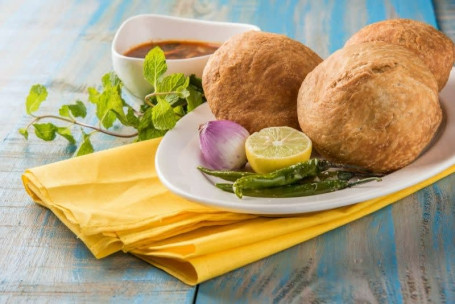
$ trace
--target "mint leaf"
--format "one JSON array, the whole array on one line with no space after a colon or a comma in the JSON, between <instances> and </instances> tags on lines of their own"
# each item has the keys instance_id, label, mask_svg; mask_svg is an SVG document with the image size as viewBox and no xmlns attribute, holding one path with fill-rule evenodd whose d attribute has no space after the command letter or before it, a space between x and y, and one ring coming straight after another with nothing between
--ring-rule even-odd
<instances>
[{"instance_id":1,"label":"mint leaf","mask_svg":"<svg viewBox=\"0 0 455 304\"><path fill-rule=\"evenodd\" d=\"M57 133L61 136L67 139L68 140L70 144L75 144L76 142L74 138L71 133L71 130L69 128L65 127L57 127Z\"/></svg>"},{"instance_id":2,"label":"mint leaf","mask_svg":"<svg viewBox=\"0 0 455 304\"><path fill-rule=\"evenodd\" d=\"M184 87L188 86L189 82L189 78L187 77L182 73L176 73L167 76L162 79L157 85L156 92L169 92L174 91L179 87Z\"/></svg>"},{"instance_id":3,"label":"mint leaf","mask_svg":"<svg viewBox=\"0 0 455 304\"><path fill-rule=\"evenodd\" d=\"M38 110L42 102L46 99L48 94L45 86L38 84L36 84L32 86L26 99L26 111L29 115Z\"/></svg>"},{"instance_id":4,"label":"mint leaf","mask_svg":"<svg viewBox=\"0 0 455 304\"><path fill-rule=\"evenodd\" d=\"M89 97L89 101L92 103L97 104L99 99L100 94L97 89L93 87L89 87L88 89Z\"/></svg>"},{"instance_id":5,"label":"mint leaf","mask_svg":"<svg viewBox=\"0 0 455 304\"><path fill-rule=\"evenodd\" d=\"M120 85L121 83L121 81L117 75L113 72L110 72L103 75L102 79L102 83L104 88L114 87Z\"/></svg>"},{"instance_id":6,"label":"mint leaf","mask_svg":"<svg viewBox=\"0 0 455 304\"><path fill-rule=\"evenodd\" d=\"M123 112L122 114L121 114L115 111L116 110L111 110L112 114L113 112L115 116L120 122L120 123L126 126L130 126L130 125Z\"/></svg>"},{"instance_id":7,"label":"mint leaf","mask_svg":"<svg viewBox=\"0 0 455 304\"><path fill-rule=\"evenodd\" d=\"M97 95L96 94L92 95L92 99L96 105L96 114L102 125L107 129L111 127L115 121L117 116L114 112L117 112L118 115L124 116L123 107L123 101L120 96L116 87L110 87L105 89L101 94Z\"/></svg>"},{"instance_id":8,"label":"mint leaf","mask_svg":"<svg viewBox=\"0 0 455 304\"><path fill-rule=\"evenodd\" d=\"M146 109L141 118L138 125L138 131L140 131L147 128L151 126L153 126L152 117L153 108L151 107L150 107Z\"/></svg>"},{"instance_id":9,"label":"mint leaf","mask_svg":"<svg viewBox=\"0 0 455 304\"><path fill-rule=\"evenodd\" d=\"M123 109L121 113L119 113L115 110L111 110L116 116L117 119L125 126L131 126L135 128L136 128L139 121L137 117L135 116L134 111L130 108L128 108L128 113L126 116L123 111Z\"/></svg>"},{"instance_id":10,"label":"mint leaf","mask_svg":"<svg viewBox=\"0 0 455 304\"><path fill-rule=\"evenodd\" d=\"M46 123L40 124L36 123L32 125L35 127L35 132L36 136L46 141L51 141L55 139L56 135L57 128L54 124L50 123Z\"/></svg>"},{"instance_id":11,"label":"mint leaf","mask_svg":"<svg viewBox=\"0 0 455 304\"><path fill-rule=\"evenodd\" d=\"M153 112L155 107L151 107L147 109L146 109L143 115L139 121L137 129L138 131L138 139L136 140L140 141L158 137L163 136L166 132L166 130L158 130L154 127L152 119Z\"/></svg>"},{"instance_id":12,"label":"mint leaf","mask_svg":"<svg viewBox=\"0 0 455 304\"><path fill-rule=\"evenodd\" d=\"M127 113L126 118L129 126L131 126L135 128L137 128L139 124L139 120L135 114L133 109L129 107Z\"/></svg>"},{"instance_id":13,"label":"mint leaf","mask_svg":"<svg viewBox=\"0 0 455 304\"><path fill-rule=\"evenodd\" d=\"M187 77L182 73L177 73L166 76L157 84L156 92L164 93L169 92L169 94L165 95L157 95L158 100L165 100L171 104L177 102L179 98L185 98L189 94L186 89L189 83L189 77Z\"/></svg>"},{"instance_id":14,"label":"mint leaf","mask_svg":"<svg viewBox=\"0 0 455 304\"><path fill-rule=\"evenodd\" d=\"M161 77L167 70L167 66L165 56L163 51L158 47L154 47L146 56L144 62L143 68L144 78L153 85L155 91L156 90L158 81Z\"/></svg>"},{"instance_id":15,"label":"mint leaf","mask_svg":"<svg viewBox=\"0 0 455 304\"><path fill-rule=\"evenodd\" d=\"M87 114L87 110L86 107L82 101L78 100L77 99L76 104L70 105L68 107L74 117L80 117L85 118Z\"/></svg>"},{"instance_id":16,"label":"mint leaf","mask_svg":"<svg viewBox=\"0 0 455 304\"><path fill-rule=\"evenodd\" d=\"M121 96L121 82L115 73L108 73L103 76L102 82L103 82L104 89L101 94L95 88L91 87L88 88L89 98L90 102L96 105L96 114L102 125L105 129L111 128L117 117L121 116L120 117L121 122L123 123L127 120L123 110L125 103Z\"/></svg>"},{"instance_id":17,"label":"mint leaf","mask_svg":"<svg viewBox=\"0 0 455 304\"><path fill-rule=\"evenodd\" d=\"M28 130L25 128L21 128L17 131L20 131L18 132L26 138L24 139L28 139L28 134L29 136Z\"/></svg>"},{"instance_id":18,"label":"mint leaf","mask_svg":"<svg viewBox=\"0 0 455 304\"><path fill-rule=\"evenodd\" d=\"M63 105L59 110L59 112L60 116L67 117L72 119L74 117L80 117L85 118L87 111L85 106L83 102L78 100L77 102L76 100L76 104L68 105Z\"/></svg>"},{"instance_id":19,"label":"mint leaf","mask_svg":"<svg viewBox=\"0 0 455 304\"><path fill-rule=\"evenodd\" d=\"M137 141L141 141L159 137L164 136L164 134L167 132L164 130L158 130L152 127L150 127L145 129L144 129L139 132L138 135Z\"/></svg>"},{"instance_id":20,"label":"mint leaf","mask_svg":"<svg viewBox=\"0 0 455 304\"><path fill-rule=\"evenodd\" d=\"M110 128L113 124L116 118L115 113L111 112L111 107L108 106L109 99L110 97L110 93L107 93L106 90L100 93L94 87L88 87L89 99L90 102L96 105L96 115L100 121L101 124L106 128ZM103 76L103 86L105 82L108 87L109 85L109 80L105 78L107 74ZM111 87L108 91L113 89Z\"/></svg>"},{"instance_id":21,"label":"mint leaf","mask_svg":"<svg viewBox=\"0 0 455 304\"><path fill-rule=\"evenodd\" d=\"M195 74L192 74L189 76L190 80L190 84L195 87L193 88L202 93L203 93L202 83L202 79L197 77Z\"/></svg>"},{"instance_id":22,"label":"mint leaf","mask_svg":"<svg viewBox=\"0 0 455 304\"><path fill-rule=\"evenodd\" d=\"M63 105L59 110L59 115L63 117L67 117L72 119L72 117L70 113L69 106L67 105Z\"/></svg>"},{"instance_id":23,"label":"mint leaf","mask_svg":"<svg viewBox=\"0 0 455 304\"><path fill-rule=\"evenodd\" d=\"M167 101L159 100L156 106L152 107L152 119L153 125L156 129L161 130L167 130L172 129L175 125L177 121L176 115L174 113L173 109Z\"/></svg>"},{"instance_id":24,"label":"mint leaf","mask_svg":"<svg viewBox=\"0 0 455 304\"><path fill-rule=\"evenodd\" d=\"M187 88L181 87L180 87L175 90L178 92L178 96L181 98L187 98L190 94Z\"/></svg>"},{"instance_id":25,"label":"mint leaf","mask_svg":"<svg viewBox=\"0 0 455 304\"><path fill-rule=\"evenodd\" d=\"M187 111L189 112L193 110L204 102L203 99L203 94L197 90L192 87L194 86L190 86L186 89L189 91L189 95L190 96L186 97L187 103Z\"/></svg>"},{"instance_id":26,"label":"mint leaf","mask_svg":"<svg viewBox=\"0 0 455 304\"><path fill-rule=\"evenodd\" d=\"M86 134L86 133L82 131L83 136L83 140L76 153L76 156L80 156L92 153L94 152L94 149L90 140L90 138L91 134Z\"/></svg>"},{"instance_id":27,"label":"mint leaf","mask_svg":"<svg viewBox=\"0 0 455 304\"><path fill-rule=\"evenodd\" d=\"M105 96L103 96L100 100L101 102L97 104L97 109L96 113L98 118L99 119L101 124L107 129L108 129L114 125L112 124L116 121L116 116L109 106L109 99Z\"/></svg>"},{"instance_id":28,"label":"mint leaf","mask_svg":"<svg viewBox=\"0 0 455 304\"><path fill-rule=\"evenodd\" d=\"M60 116L51 115L33 116L35 120L32 122L37 137L50 142L58 135L63 137L72 144L76 142L69 127L58 127L50 123L41 124L33 122L37 122L44 118L58 119L88 127L113 136L130 137L138 136L137 140L143 140L163 136L167 130L172 129L180 118L205 101L201 80L193 75L188 77L181 73L164 76L167 70L166 60L163 51L157 46L147 54L144 64L144 77L153 84L154 89L148 96L146 103L141 106L140 114L136 113L122 98L122 82L115 73L108 73L102 76L102 85L99 90L94 87L88 87L88 100L95 105L97 117L99 121L98 127L85 125L84 123L75 120L76 117L86 118L87 114L86 104L79 100L72 104L67 104L60 107L59 112ZM47 97L47 90L43 85L33 85L26 100L26 110L29 115L38 110L41 104ZM83 155L94 151L90 138L94 132L87 134L82 130L83 140L75 155ZM137 129L137 133L133 133L126 136L115 132L110 132L106 130L113 126L117 119L122 124ZM19 133L27 139L29 134L28 127L19 129Z\"/></svg>"},{"instance_id":29,"label":"mint leaf","mask_svg":"<svg viewBox=\"0 0 455 304\"><path fill-rule=\"evenodd\" d=\"M105 111L102 117L101 114L99 117L102 123L105 128L110 128L115 120L117 116L121 116L123 121L127 121L123 109L123 101L116 88L109 88L104 91L101 96L100 100L102 101L101 103L100 112Z\"/></svg>"},{"instance_id":30,"label":"mint leaf","mask_svg":"<svg viewBox=\"0 0 455 304\"><path fill-rule=\"evenodd\" d=\"M177 107L173 107L173 111L179 116L183 117L186 114L184 109L183 106L175 106Z\"/></svg>"}]
</instances>

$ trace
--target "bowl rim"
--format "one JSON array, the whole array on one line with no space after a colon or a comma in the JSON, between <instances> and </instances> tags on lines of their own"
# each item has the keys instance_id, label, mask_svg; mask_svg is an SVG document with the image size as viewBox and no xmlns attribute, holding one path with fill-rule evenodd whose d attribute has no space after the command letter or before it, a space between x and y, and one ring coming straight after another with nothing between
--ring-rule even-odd
<instances>
[{"instance_id":1,"label":"bowl rim","mask_svg":"<svg viewBox=\"0 0 455 304\"><path fill-rule=\"evenodd\" d=\"M121 59L136 62L143 62L144 58L129 57L117 52L116 48L117 42L118 44L120 34L125 26L136 19L147 18L163 19L170 20L209 25L232 26L237 27L248 27L252 30L260 31L259 27L253 24L232 22L220 21L201 20L197 19L181 17L164 15L156 14L139 14L130 17L123 21L117 30L112 41L111 47L111 51L113 55ZM208 58L211 54L200 56L190 58L176 59L168 59L165 61L172 62L188 62L192 61L201 60Z\"/></svg>"}]
</instances>

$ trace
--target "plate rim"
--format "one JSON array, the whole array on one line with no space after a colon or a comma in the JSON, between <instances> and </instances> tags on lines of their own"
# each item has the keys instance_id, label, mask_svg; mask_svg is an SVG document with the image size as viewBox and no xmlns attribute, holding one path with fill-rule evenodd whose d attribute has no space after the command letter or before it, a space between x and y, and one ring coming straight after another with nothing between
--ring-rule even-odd
<instances>
[{"instance_id":1,"label":"plate rim","mask_svg":"<svg viewBox=\"0 0 455 304\"><path fill-rule=\"evenodd\" d=\"M264 215L283 215L300 214L337 208L351 205L394 193L420 183L445 170L455 164L455 151L448 158L441 162L431 166L423 177L405 180L393 187L386 187L381 195L373 195L368 191L344 201L339 198L324 199L322 204L319 199L314 199L310 202L299 202L299 199L304 201L307 197L268 199L246 197L239 199L232 195L232 200L227 200L214 197L206 197L189 192L176 186L166 178L161 167L165 162L161 159L166 153L166 141L177 133L180 127L197 115L207 115L207 121L212 115L206 102L181 119L177 124L175 128L169 131L164 137L158 147L155 158L155 169L160 180L170 191L191 201L200 203L223 210L239 213L246 213ZM448 98L441 99L441 95L444 90L439 95L441 102L441 108L446 111L455 107L455 105L450 105ZM455 88L455 70L453 68L446 88L450 87ZM388 176L395 174L412 165L417 159L409 165L387 175ZM454 118L447 115L445 129L449 124L449 117L451 123ZM328 194L314 195L310 198L322 197ZM220 190L213 186L213 190L217 192L221 196ZM368 184L357 186L356 189L368 186ZM278 203L270 204L265 201L273 201ZM194 137L190 137L187 142L194 140ZM341 190L342 191L351 190L355 188ZM286 202L284 207L280 202ZM441 144L436 141L435 145ZM292 207L294 210L287 210ZM443 133L448 131L443 129Z\"/></svg>"}]
</instances>

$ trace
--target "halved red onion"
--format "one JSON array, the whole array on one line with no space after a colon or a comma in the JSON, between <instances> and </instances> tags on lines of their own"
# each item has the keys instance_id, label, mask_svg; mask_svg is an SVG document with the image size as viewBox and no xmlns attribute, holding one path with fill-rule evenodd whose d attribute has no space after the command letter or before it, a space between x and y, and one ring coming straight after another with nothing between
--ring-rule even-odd
<instances>
[{"instance_id":1,"label":"halved red onion","mask_svg":"<svg viewBox=\"0 0 455 304\"><path fill-rule=\"evenodd\" d=\"M204 165L216 170L229 170L238 169L244 166L247 161L245 151L245 141L250 134L244 127L230 120L218 120L214 121L209 121L206 123L199 126L199 131L200 147L204 163Z\"/></svg>"}]
</instances>

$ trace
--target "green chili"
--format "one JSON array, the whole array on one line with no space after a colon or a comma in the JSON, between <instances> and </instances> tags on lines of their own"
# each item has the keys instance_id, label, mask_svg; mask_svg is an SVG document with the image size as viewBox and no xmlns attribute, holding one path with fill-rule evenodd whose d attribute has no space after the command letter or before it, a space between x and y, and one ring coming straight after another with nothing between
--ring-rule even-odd
<instances>
[{"instance_id":1,"label":"green chili","mask_svg":"<svg viewBox=\"0 0 455 304\"><path fill-rule=\"evenodd\" d=\"M381 179L374 177L372 178L367 178L359 180L355 182L350 182L346 180L328 180L303 184L294 184L282 186L257 189L244 189L242 195L254 197L277 198L287 198L308 196L332 192L375 180L380 181ZM235 193L235 189L233 188L233 184L225 183L216 184L217 187L224 191Z\"/></svg>"},{"instance_id":2,"label":"green chili","mask_svg":"<svg viewBox=\"0 0 455 304\"><path fill-rule=\"evenodd\" d=\"M246 176L253 175L256 173L245 171L240 171L220 170L213 170L200 166L196 167L202 172L208 175L209 175L221 178L225 180L234 182L235 181L240 178Z\"/></svg>"},{"instance_id":3,"label":"green chili","mask_svg":"<svg viewBox=\"0 0 455 304\"><path fill-rule=\"evenodd\" d=\"M321 172L329 168L329 162L317 159L313 159L303 162L294 165L265 174L256 174L242 177L234 182L233 187L235 193L240 199L244 190L249 189L258 189L274 187L288 185L294 183L307 177L316 176Z\"/></svg>"},{"instance_id":4,"label":"green chili","mask_svg":"<svg viewBox=\"0 0 455 304\"><path fill-rule=\"evenodd\" d=\"M345 180L349 180L355 176L355 174L351 172L345 171L322 171L324 172L320 172L317 176L318 181L322 181L335 178L338 179Z\"/></svg>"},{"instance_id":5,"label":"green chili","mask_svg":"<svg viewBox=\"0 0 455 304\"><path fill-rule=\"evenodd\" d=\"M224 191L234 193L233 186L233 184L229 183L216 183L215 186Z\"/></svg>"}]
</instances>

